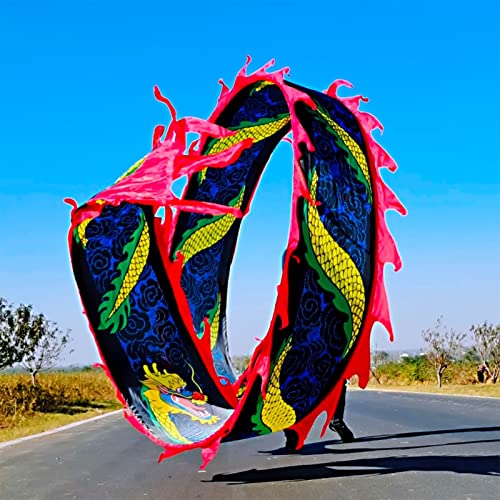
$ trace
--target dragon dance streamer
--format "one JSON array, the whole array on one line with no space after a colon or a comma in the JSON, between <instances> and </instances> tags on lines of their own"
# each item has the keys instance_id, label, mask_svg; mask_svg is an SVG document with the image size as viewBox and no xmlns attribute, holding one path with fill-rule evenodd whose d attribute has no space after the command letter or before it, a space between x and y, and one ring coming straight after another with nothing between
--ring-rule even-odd
<instances>
[{"instance_id":1,"label":"dragon dance streamer","mask_svg":"<svg viewBox=\"0 0 500 500\"><path fill-rule=\"evenodd\" d=\"M361 388L368 383L371 329L377 320L392 334L383 276L384 265L391 262L397 271L402 263L385 221L385 210L393 209L404 215L405 209L381 179L379 168L396 169L396 164L372 137L371 130L382 127L374 117L358 109L363 97L338 98L337 88L350 83L336 80L324 94L286 81L288 70L271 71L272 62L252 74L246 74L249 61L237 76L232 90L224 85L216 109L207 121L192 117L178 119L171 103L154 87L157 99L167 105L173 118L168 129L160 125L154 129L152 151L134 164L114 183L79 208L73 201L69 242L72 267L88 321L106 371L132 425L164 448L160 460L192 448L202 449L203 467L213 458L221 442L244 439L290 428L298 432L300 448L318 415L326 413L323 435L335 409L344 379L357 373ZM241 222L247 212L264 169L276 145L291 133L294 156L293 187L290 230L274 312L268 332L257 347L245 372L238 377L228 354L226 319L229 273ZM171 192L172 183L185 175L189 180L180 199ZM188 144L187 133L197 133L200 138Z\"/></svg>"}]
</instances>

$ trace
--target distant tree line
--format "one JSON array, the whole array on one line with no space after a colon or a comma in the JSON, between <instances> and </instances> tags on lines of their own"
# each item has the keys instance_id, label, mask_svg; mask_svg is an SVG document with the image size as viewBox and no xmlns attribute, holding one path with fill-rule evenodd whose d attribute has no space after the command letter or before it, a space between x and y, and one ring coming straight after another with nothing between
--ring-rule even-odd
<instances>
[{"instance_id":1,"label":"distant tree line","mask_svg":"<svg viewBox=\"0 0 500 500\"><path fill-rule=\"evenodd\" d=\"M15 305L8 303L5 299L0 297L0 370L19 365L31 375L33 386L37 383L37 376L39 372L53 368L69 349L70 340L70 332L61 330L56 323L50 321L42 314L35 313L31 305Z\"/></svg>"},{"instance_id":2,"label":"distant tree line","mask_svg":"<svg viewBox=\"0 0 500 500\"><path fill-rule=\"evenodd\" d=\"M413 375L417 380L421 380L423 367L422 360L427 361L433 368L438 388L441 388L444 373L450 366L459 362L476 365L476 378L478 382L483 383L489 381L493 384L497 383L500 373L500 324L494 325L486 321L481 324L471 326L468 332L463 332L448 328L444 323L443 317L438 317L434 327L424 330L422 334L426 352L422 356L407 360L414 370ZM372 353L371 362L371 373L379 384L380 382L380 368L388 363L389 359L388 353L376 350Z\"/></svg>"},{"instance_id":3,"label":"distant tree line","mask_svg":"<svg viewBox=\"0 0 500 500\"><path fill-rule=\"evenodd\" d=\"M55 323L47 319L43 314L35 313L31 305L12 305L0 296L0 370L18 365L31 374L33 385L36 385L36 378L39 372L55 367L65 353L70 351L70 331L64 331ZM494 325L486 321L481 324L471 326L468 333L447 328L440 316L433 327L423 331L422 336L426 349L424 357L433 367L438 387L442 386L443 375L450 365L465 360L477 364L477 380L482 383L489 381L496 384L500 375L500 324ZM389 356L387 352L374 350L371 359L371 373L380 384L378 372L381 366L388 364ZM233 362L237 371L241 373L245 370L250 360L250 356L234 356ZM419 361L415 359L415 378L420 376L416 373L421 369Z\"/></svg>"}]
</instances>

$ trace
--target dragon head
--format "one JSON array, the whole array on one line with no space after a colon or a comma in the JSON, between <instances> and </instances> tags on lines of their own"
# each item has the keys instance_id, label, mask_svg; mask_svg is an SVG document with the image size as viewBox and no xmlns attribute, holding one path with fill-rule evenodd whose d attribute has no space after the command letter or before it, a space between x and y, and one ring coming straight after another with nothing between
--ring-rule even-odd
<instances>
[{"instance_id":1,"label":"dragon head","mask_svg":"<svg viewBox=\"0 0 500 500\"><path fill-rule=\"evenodd\" d=\"M212 423L216 421L217 417L208 412L205 405L207 397L199 392L190 391L186 389L186 383L178 374L170 373L167 370L159 371L156 363L152 363L152 370L146 365L143 366L146 378L142 383L150 390L143 392L145 396L153 406L160 406L171 414L184 414L189 416L193 420L203 423Z\"/></svg>"}]
</instances>

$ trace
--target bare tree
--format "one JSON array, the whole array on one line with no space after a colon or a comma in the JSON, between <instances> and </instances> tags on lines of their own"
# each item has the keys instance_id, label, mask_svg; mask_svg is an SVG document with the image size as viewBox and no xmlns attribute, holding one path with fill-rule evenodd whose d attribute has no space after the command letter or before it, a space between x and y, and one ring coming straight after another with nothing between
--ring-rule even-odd
<instances>
[{"instance_id":1,"label":"bare tree","mask_svg":"<svg viewBox=\"0 0 500 500\"><path fill-rule=\"evenodd\" d=\"M424 341L427 345L427 351L426 356L433 365L436 373L438 387L442 388L442 376L444 372L453 361L460 355L463 350L463 343L467 334L452 329L448 329L443 323L443 319L441 316L437 321L435 327L422 332Z\"/></svg>"},{"instance_id":2,"label":"bare tree","mask_svg":"<svg viewBox=\"0 0 500 500\"><path fill-rule=\"evenodd\" d=\"M57 363L68 348L70 343L70 331L64 332L54 323L46 319L43 315L38 315L40 323L39 339L29 352L23 356L21 365L27 372L31 374L33 385L36 385L36 377L39 372L53 368ZM70 349L69 353L73 352Z\"/></svg>"},{"instance_id":3,"label":"bare tree","mask_svg":"<svg viewBox=\"0 0 500 500\"><path fill-rule=\"evenodd\" d=\"M495 326L485 321L482 325L473 325L470 329L473 335L473 350L479 357L486 373L491 379L493 383L496 383L500 374L500 324Z\"/></svg>"},{"instance_id":4,"label":"bare tree","mask_svg":"<svg viewBox=\"0 0 500 500\"><path fill-rule=\"evenodd\" d=\"M379 351L375 349L371 355L371 362L370 371L373 376L378 384L381 385L381 383L377 373L378 368L382 365L388 362L389 358L389 354L384 351Z\"/></svg>"},{"instance_id":5,"label":"bare tree","mask_svg":"<svg viewBox=\"0 0 500 500\"><path fill-rule=\"evenodd\" d=\"M17 363L21 362L24 357L33 351L39 340L42 332L43 317L40 315L34 315L31 306L21 305L15 307L8 303L2 298L0 298L0 370L12 366Z\"/></svg>"}]
</instances>

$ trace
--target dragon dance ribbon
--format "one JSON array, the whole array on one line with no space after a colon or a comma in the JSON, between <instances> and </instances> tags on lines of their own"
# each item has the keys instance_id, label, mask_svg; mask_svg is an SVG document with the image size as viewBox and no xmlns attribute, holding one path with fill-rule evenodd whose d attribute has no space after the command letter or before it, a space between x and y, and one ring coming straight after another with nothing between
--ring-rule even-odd
<instances>
[{"instance_id":1,"label":"dragon dance ribbon","mask_svg":"<svg viewBox=\"0 0 500 500\"><path fill-rule=\"evenodd\" d=\"M270 71L273 61L252 74L246 74L250 59L237 76L232 90L224 85L216 109L207 121L192 117L178 119L171 103L154 87L157 99L167 105L173 117L168 129L159 124L154 131L152 151L134 164L115 183L79 207L73 202L69 240L72 267L88 321L106 371L132 425L164 448L160 460L192 448L202 448L203 468L215 454L221 442L244 439L286 429L296 430L301 446L319 413L327 412L323 435L334 412L344 379L357 374L361 388L367 385L370 360L370 333L377 320L392 334L383 276L384 265L391 262L397 271L402 263L385 221L385 210L393 209L404 215L405 209L381 179L379 168L396 169L396 164L372 137L372 129L382 127L374 117L358 109L363 97L338 98L337 88L350 83L336 80L324 94L285 81L289 69ZM226 319L229 271L242 219L248 212L258 182L273 150L291 131L294 156L290 231L276 303L268 333L258 345L244 374L237 376L228 353ZM187 185L180 199L170 190L174 181L187 175ZM188 144L187 133L199 133L199 139Z\"/></svg>"}]
</instances>

